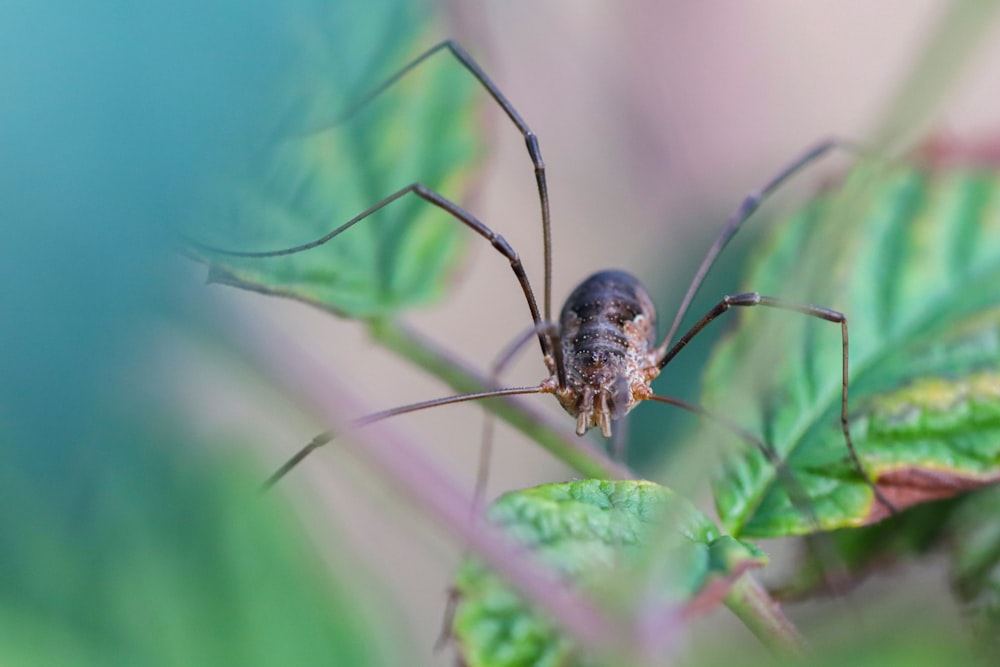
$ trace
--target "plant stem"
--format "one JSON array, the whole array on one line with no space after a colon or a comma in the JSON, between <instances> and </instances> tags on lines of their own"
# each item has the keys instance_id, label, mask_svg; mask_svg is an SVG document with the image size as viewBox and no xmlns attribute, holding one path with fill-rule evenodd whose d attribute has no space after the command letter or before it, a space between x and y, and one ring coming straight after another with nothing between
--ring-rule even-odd
<instances>
[{"instance_id":1,"label":"plant stem","mask_svg":"<svg viewBox=\"0 0 1000 667\"><path fill-rule=\"evenodd\" d=\"M734 583L725 599L727 607L736 614L758 639L776 654L798 659L806 658L810 652L807 643L797 629L784 614L780 606L755 579L745 573Z\"/></svg>"},{"instance_id":2,"label":"plant stem","mask_svg":"<svg viewBox=\"0 0 1000 667\"><path fill-rule=\"evenodd\" d=\"M541 412L528 406L524 400L510 397L483 400L484 406L585 477L608 479L634 479L638 476L622 464L614 461L586 440L565 435L562 429L551 424ZM489 380L471 369L425 337L396 321L384 320L370 320L368 330L375 341L439 379L459 393L483 391L490 388Z\"/></svg>"},{"instance_id":3,"label":"plant stem","mask_svg":"<svg viewBox=\"0 0 1000 667\"><path fill-rule=\"evenodd\" d=\"M354 431L343 443L373 467L376 472L424 513L455 534L520 593L571 634L585 650L600 652L627 630L592 597L572 586L537 554L528 551L500 528L469 511L471 499L434 461L428 458L400 431L384 421ZM329 424L345 423L345 414L371 413L335 377L319 368L307 354L284 338L278 328L261 320L251 324L234 312L226 314L225 322L237 323L233 328L236 344L255 357L278 384L301 398L302 402Z\"/></svg>"}]
</instances>

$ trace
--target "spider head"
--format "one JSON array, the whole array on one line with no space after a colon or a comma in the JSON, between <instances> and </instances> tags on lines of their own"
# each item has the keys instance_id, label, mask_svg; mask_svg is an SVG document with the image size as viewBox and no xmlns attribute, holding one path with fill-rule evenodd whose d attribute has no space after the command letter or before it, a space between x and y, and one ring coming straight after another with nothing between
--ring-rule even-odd
<instances>
[{"instance_id":1,"label":"spider head","mask_svg":"<svg viewBox=\"0 0 1000 667\"><path fill-rule=\"evenodd\" d=\"M603 378L590 377L588 381L576 374L569 374L566 389L555 391L564 409L571 415L577 418L576 433L582 437L591 427L600 427L603 436L609 439L612 435L612 422L624 416L636 403L628 376L621 374L608 374Z\"/></svg>"}]
</instances>

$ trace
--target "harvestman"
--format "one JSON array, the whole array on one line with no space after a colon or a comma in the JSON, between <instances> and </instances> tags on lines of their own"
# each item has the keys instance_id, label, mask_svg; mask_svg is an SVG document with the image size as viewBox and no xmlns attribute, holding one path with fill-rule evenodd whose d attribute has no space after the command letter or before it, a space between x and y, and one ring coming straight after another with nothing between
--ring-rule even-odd
<instances>
[{"instance_id":1,"label":"harvestman","mask_svg":"<svg viewBox=\"0 0 1000 667\"><path fill-rule=\"evenodd\" d=\"M461 46L449 40L430 48L359 101L340 118L345 120L434 54L445 49L475 77L523 135L534 170L540 202L544 253L544 311L540 313L534 293L518 255L505 239L460 206L417 181L388 196L324 236L306 244L280 250L254 252L229 250L201 245L201 249L230 256L264 258L288 255L323 245L382 208L407 195L414 195L441 209L485 239L507 260L522 290L532 318L531 334L537 336L549 376L536 386L504 388L451 396L407 405L361 417L353 426L362 426L397 415L435 407L493 397L543 393L554 394L564 409L575 418L578 436L597 426L605 437L612 437L612 423L645 399L665 403L711 419L756 446L785 478L791 475L773 447L756 436L697 405L654 393L650 384L668 363L707 325L733 307L761 306L792 311L840 325L842 341L841 431L852 463L881 504L894 511L862 466L852 441L848 419L849 342L847 317L841 312L814 305L791 302L753 292L725 296L672 344L693 299L720 252L765 198L797 172L837 147L852 150L852 146L830 138L810 148L740 204L709 249L689 285L665 338L657 345L655 308L646 290L636 278L622 271L600 271L580 283L566 300L557 325L551 318L552 261L549 202L545 168L536 136L490 78ZM273 485L314 450L333 439L333 433L320 434L282 466L266 482L265 489ZM795 485L793 502L806 499L802 489Z\"/></svg>"}]
</instances>

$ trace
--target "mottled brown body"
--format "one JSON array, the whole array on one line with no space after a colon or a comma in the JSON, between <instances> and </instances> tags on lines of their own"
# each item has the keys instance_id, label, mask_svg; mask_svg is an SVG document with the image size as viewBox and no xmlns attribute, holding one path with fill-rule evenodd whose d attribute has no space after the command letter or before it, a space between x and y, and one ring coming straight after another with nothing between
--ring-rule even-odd
<instances>
[{"instance_id":1,"label":"mottled brown body","mask_svg":"<svg viewBox=\"0 0 1000 667\"><path fill-rule=\"evenodd\" d=\"M656 351L656 319L655 308L646 290L636 278L623 271L609 270L593 274L576 287L566 301L560 316L559 339L566 368L566 387L559 387L554 360L546 360L553 375L545 383L546 389L555 394L566 411L577 418L577 433L583 435L590 427L599 426L605 437L611 437L611 421L625 415L638 403L653 394L649 384L659 373Z\"/></svg>"}]
</instances>

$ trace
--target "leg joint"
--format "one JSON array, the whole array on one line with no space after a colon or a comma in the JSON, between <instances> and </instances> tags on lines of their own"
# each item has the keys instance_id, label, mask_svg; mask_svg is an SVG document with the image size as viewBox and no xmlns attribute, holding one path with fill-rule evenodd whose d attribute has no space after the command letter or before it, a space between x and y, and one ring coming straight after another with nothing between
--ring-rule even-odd
<instances>
[{"instance_id":1,"label":"leg joint","mask_svg":"<svg viewBox=\"0 0 1000 667\"><path fill-rule=\"evenodd\" d=\"M508 258L512 263L519 262L519 256L502 235L494 234L490 239L493 246Z\"/></svg>"},{"instance_id":2,"label":"leg joint","mask_svg":"<svg viewBox=\"0 0 1000 667\"><path fill-rule=\"evenodd\" d=\"M728 306L753 306L761 304L766 298L755 292L727 295L722 301Z\"/></svg>"}]
</instances>

